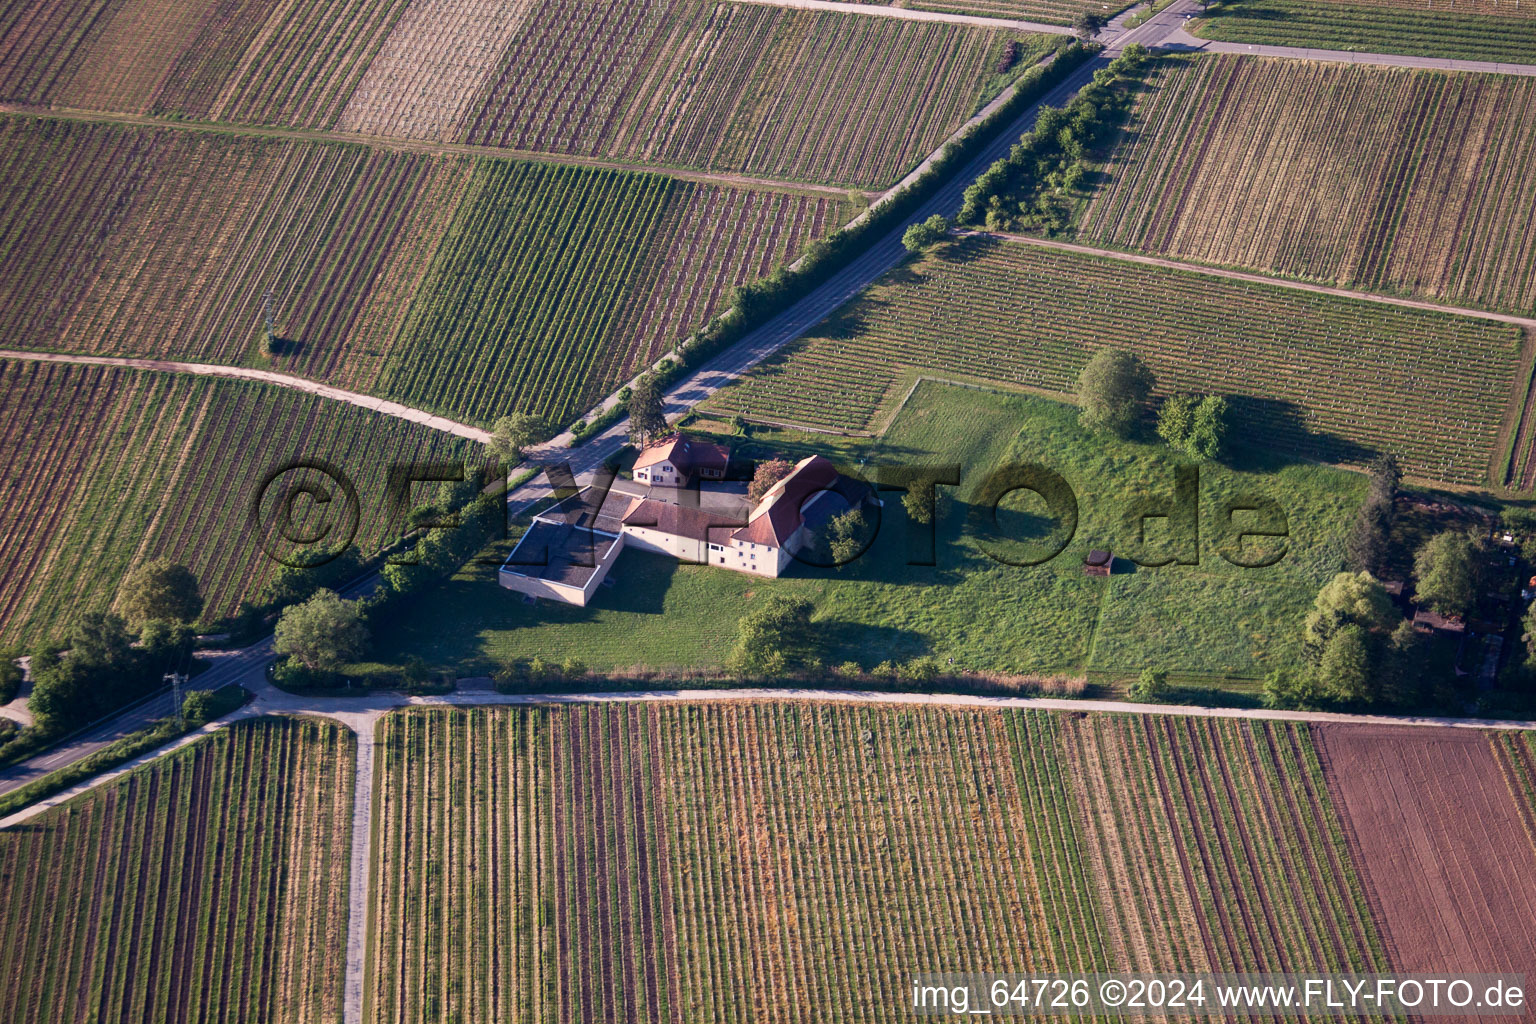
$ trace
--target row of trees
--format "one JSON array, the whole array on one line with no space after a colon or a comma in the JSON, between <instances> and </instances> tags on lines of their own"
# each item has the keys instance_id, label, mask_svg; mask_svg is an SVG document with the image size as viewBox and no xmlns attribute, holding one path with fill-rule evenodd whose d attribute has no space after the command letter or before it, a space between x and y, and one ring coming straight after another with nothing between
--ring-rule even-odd
<instances>
[{"instance_id":1,"label":"row of trees","mask_svg":"<svg viewBox=\"0 0 1536 1024\"><path fill-rule=\"evenodd\" d=\"M1133 44L1105 68L1096 72L1092 82L1081 90L1064 109L1042 106L1033 129L966 189L957 222L963 225L982 225L993 231L1039 230L1051 233L1066 227L1070 220L1070 199L1083 183L1096 151L1103 146L1131 103L1131 90L1125 86L1140 76L1150 57L1144 47Z\"/></svg>"}]
</instances>

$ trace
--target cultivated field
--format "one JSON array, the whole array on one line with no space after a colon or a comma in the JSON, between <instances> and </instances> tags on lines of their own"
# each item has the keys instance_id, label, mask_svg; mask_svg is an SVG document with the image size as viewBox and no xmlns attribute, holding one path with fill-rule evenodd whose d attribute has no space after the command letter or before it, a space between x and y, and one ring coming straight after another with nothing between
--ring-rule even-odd
<instances>
[{"instance_id":1,"label":"cultivated field","mask_svg":"<svg viewBox=\"0 0 1536 1024\"><path fill-rule=\"evenodd\" d=\"M444 142L460 142L871 187L892 184L975 111L983 93L1000 87L1000 62L1012 36L1003 30L701 0L510 2L483 0L349 0L324 4L269 0L50 0L0 11L0 99L35 105L325 129ZM1029 37L1008 70L1015 74L1045 51L1047 37ZM1041 8L1061 8L1057 0L1039 0Z\"/></svg>"},{"instance_id":2,"label":"cultivated field","mask_svg":"<svg viewBox=\"0 0 1536 1024\"><path fill-rule=\"evenodd\" d=\"M1536 963L1536 923L1528 909L1536 904L1536 834L1531 782L1536 756L1529 735L1490 736L1474 732L1329 725L1316 730L1329 780L1388 945L1394 968L1401 971L1478 970L1493 973L1528 973Z\"/></svg>"},{"instance_id":3,"label":"cultivated field","mask_svg":"<svg viewBox=\"0 0 1536 1024\"><path fill-rule=\"evenodd\" d=\"M836 196L737 189L648 176L168 129L153 130L25 117L0 117L0 189L27 198L0 211L0 332L17 347L266 366L436 405L467 417L488 419L520 407L565 418L686 336L726 301L733 286L766 272L848 220L853 207ZM263 295L270 288L279 343L274 355L264 353Z\"/></svg>"},{"instance_id":4,"label":"cultivated field","mask_svg":"<svg viewBox=\"0 0 1536 1024\"><path fill-rule=\"evenodd\" d=\"M336 126L346 131L444 141L462 141L470 114L507 46L535 4L528 0L418 0L410 5L350 99Z\"/></svg>"},{"instance_id":5,"label":"cultivated field","mask_svg":"<svg viewBox=\"0 0 1536 1024\"><path fill-rule=\"evenodd\" d=\"M385 500L387 476L391 463L470 459L478 466L478 445L346 404L267 386L157 373L24 362L0 362L0 598L0 638L7 642L62 637L79 611L110 607L122 577L140 561L164 554L189 565L199 578L210 622L228 614L276 570L276 564L259 548L249 520L251 502L265 474L292 459L324 459L341 468L357 485L360 509L359 545L373 551L391 539Z\"/></svg>"},{"instance_id":6,"label":"cultivated field","mask_svg":"<svg viewBox=\"0 0 1536 1024\"><path fill-rule=\"evenodd\" d=\"M342 974L336 952L345 945L348 848L353 752L351 734L334 724L294 719L266 719L237 725L0 835L0 946L3 950L0 1014L10 1022L279 1020L296 1024L329 1024L340 1019Z\"/></svg>"},{"instance_id":7,"label":"cultivated field","mask_svg":"<svg viewBox=\"0 0 1536 1024\"><path fill-rule=\"evenodd\" d=\"M190 0L51 0L31 4L17 3L0 12L0 99L43 105L313 127L331 127L406 6L408 0L342 0L326 3Z\"/></svg>"},{"instance_id":8,"label":"cultivated field","mask_svg":"<svg viewBox=\"0 0 1536 1024\"><path fill-rule=\"evenodd\" d=\"M1303 728L1233 723L1174 726L1122 718L762 702L757 704L434 710L393 714L380 722L379 845L373 867L376 933L367 1020L383 1022L429 1019L906 1020L908 972L1004 963L1014 970L1332 968L1381 969L1380 948Z\"/></svg>"},{"instance_id":9,"label":"cultivated field","mask_svg":"<svg viewBox=\"0 0 1536 1024\"><path fill-rule=\"evenodd\" d=\"M1148 73L1147 86L1105 171L1105 180L1079 217L1082 240L1316 279L1368 290L1419 295L1450 302L1529 314L1536 310L1536 233L1525 228L1536 220L1536 79L1420 71L1223 55L1163 58Z\"/></svg>"},{"instance_id":10,"label":"cultivated field","mask_svg":"<svg viewBox=\"0 0 1536 1024\"><path fill-rule=\"evenodd\" d=\"M1326 461L1359 462L1378 449L1396 452L1413 473L1459 483L1486 483L1495 464L1502 483L1506 408L1525 400L1519 330L1504 324L1391 307L1073 254L1020 243L972 239L893 272L802 341L710 401L712 410L836 429L868 429L902 397L919 373L1069 394L1091 351L1108 344L1138 352L1155 371L1161 390L1228 394L1235 410L1239 439Z\"/></svg>"},{"instance_id":11,"label":"cultivated field","mask_svg":"<svg viewBox=\"0 0 1536 1024\"><path fill-rule=\"evenodd\" d=\"M454 176L468 173L468 161L335 146L166 129L154 130L21 117L0 117L0 188L28 199L0 210L0 329L18 345L44 349L238 363L262 356L262 295L272 289L278 332L285 340L278 366L309 375L344 380L356 323L397 239L412 223L418 199L452 195Z\"/></svg>"},{"instance_id":12,"label":"cultivated field","mask_svg":"<svg viewBox=\"0 0 1536 1024\"><path fill-rule=\"evenodd\" d=\"M1240 42L1519 63L1536 63L1536 8L1519 0L1458 0L1450 4L1429 0L1352 0L1342 3L1308 0L1231 0L1210 9L1211 17L1196 24L1195 33L1208 38Z\"/></svg>"},{"instance_id":13,"label":"cultivated field","mask_svg":"<svg viewBox=\"0 0 1536 1024\"><path fill-rule=\"evenodd\" d=\"M602 0L566 0L538 5L516 34L467 137L472 143L872 187L889 186L971 115L1010 38L1002 31L757 5L668 0L642 4L612 4ZM1016 67L1027 66L1045 46L1044 38L1029 39Z\"/></svg>"},{"instance_id":14,"label":"cultivated field","mask_svg":"<svg viewBox=\"0 0 1536 1024\"><path fill-rule=\"evenodd\" d=\"M793 258L809 241L840 227L850 208L834 198L729 189L654 176L546 165L480 161L459 210L434 254L413 304L386 348L390 354L379 385L388 393L458 416L487 421L513 408L537 413L556 423L565 422L616 383L665 352L726 302L733 287Z\"/></svg>"}]
</instances>

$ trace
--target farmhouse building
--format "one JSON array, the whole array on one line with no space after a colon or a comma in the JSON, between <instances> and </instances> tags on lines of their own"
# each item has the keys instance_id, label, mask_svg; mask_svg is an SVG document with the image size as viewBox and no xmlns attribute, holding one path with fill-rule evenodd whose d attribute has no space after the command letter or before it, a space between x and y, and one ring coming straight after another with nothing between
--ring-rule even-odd
<instances>
[{"instance_id":1,"label":"farmhouse building","mask_svg":"<svg viewBox=\"0 0 1536 1024\"><path fill-rule=\"evenodd\" d=\"M687 487L697 480L720 480L725 477L730 455L729 450L723 446L675 436L658 441L646 447L635 461L633 471L635 482L649 486Z\"/></svg>"},{"instance_id":2,"label":"farmhouse building","mask_svg":"<svg viewBox=\"0 0 1536 1024\"><path fill-rule=\"evenodd\" d=\"M875 500L866 485L842 476L826 458L810 455L770 489L743 517L695 504L654 497L656 486L675 497L674 485L654 483L645 495L624 494L616 489L600 499L591 488L538 515L498 573L500 585L531 596L584 606L602 583L621 550L626 546L672 557L687 563L710 565L766 577L779 577L799 553L811 544L816 530L835 514ZM664 458L677 474L676 449Z\"/></svg>"}]
</instances>

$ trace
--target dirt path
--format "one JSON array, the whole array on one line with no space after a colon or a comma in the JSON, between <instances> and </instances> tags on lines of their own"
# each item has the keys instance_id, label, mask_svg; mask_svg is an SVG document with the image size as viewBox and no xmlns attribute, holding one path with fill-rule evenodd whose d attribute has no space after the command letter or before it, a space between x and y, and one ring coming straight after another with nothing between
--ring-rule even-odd
<instances>
[{"instance_id":1,"label":"dirt path","mask_svg":"<svg viewBox=\"0 0 1536 1024\"><path fill-rule=\"evenodd\" d=\"M960 236L993 238L1055 250L1137 264L1181 271L1232 280L1425 311L1498 321L1536 331L1536 318L1527 317L1353 290L1275 276L1268 276L1193 263L1017 234L979 231L959 231Z\"/></svg>"},{"instance_id":2,"label":"dirt path","mask_svg":"<svg viewBox=\"0 0 1536 1024\"><path fill-rule=\"evenodd\" d=\"M739 0L737 2L805 10L832 12L926 22L939 22L994 29L1010 29L1023 32L1058 34L1070 34L1071 28L1067 25L1014 20L985 16L935 12L875 4L844 2L837 0Z\"/></svg>"},{"instance_id":3,"label":"dirt path","mask_svg":"<svg viewBox=\"0 0 1536 1024\"><path fill-rule=\"evenodd\" d=\"M705 172L655 164L639 164L504 147L440 142L330 130L281 128L172 120L146 115L0 102L0 113L24 114L65 120L223 134L235 134L281 140L330 143L347 142L383 150L440 155L462 155L503 158L535 162L664 175L683 180L754 189L847 198L851 190L834 186L764 178L721 172ZM863 192L868 199L878 198L880 191Z\"/></svg>"},{"instance_id":4,"label":"dirt path","mask_svg":"<svg viewBox=\"0 0 1536 1024\"><path fill-rule=\"evenodd\" d=\"M4 350L0 350L0 359L113 366L135 369L250 380L287 388L347 403L482 443L490 439L490 433L482 429L455 422L425 411L283 373L233 366L160 360Z\"/></svg>"}]
</instances>

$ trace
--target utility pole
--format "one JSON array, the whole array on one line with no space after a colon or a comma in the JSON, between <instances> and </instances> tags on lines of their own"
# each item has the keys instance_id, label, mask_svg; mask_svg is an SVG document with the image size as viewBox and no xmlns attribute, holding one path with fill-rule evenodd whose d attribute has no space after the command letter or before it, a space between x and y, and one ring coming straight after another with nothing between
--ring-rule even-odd
<instances>
[{"instance_id":1,"label":"utility pole","mask_svg":"<svg viewBox=\"0 0 1536 1024\"><path fill-rule=\"evenodd\" d=\"M171 683L176 714L177 718L178 728L184 728L183 702L181 689L189 677L183 673L172 672L165 674L162 678Z\"/></svg>"},{"instance_id":2,"label":"utility pole","mask_svg":"<svg viewBox=\"0 0 1536 1024\"><path fill-rule=\"evenodd\" d=\"M272 308L274 297L274 291L268 286L262 297L262 309L265 326L265 343L268 353L272 353L275 349L276 337Z\"/></svg>"}]
</instances>

